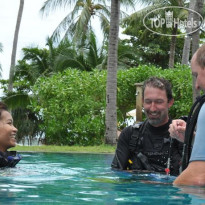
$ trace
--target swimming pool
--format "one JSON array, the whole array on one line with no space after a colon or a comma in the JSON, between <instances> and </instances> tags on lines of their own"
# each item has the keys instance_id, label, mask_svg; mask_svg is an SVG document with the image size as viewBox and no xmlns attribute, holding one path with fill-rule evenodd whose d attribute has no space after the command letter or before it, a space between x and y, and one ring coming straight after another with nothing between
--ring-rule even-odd
<instances>
[{"instance_id":1,"label":"swimming pool","mask_svg":"<svg viewBox=\"0 0 205 205\"><path fill-rule=\"evenodd\" d=\"M27 204L31 205L36 204L143 204L150 204L154 205L165 204L205 204L205 188L193 188L189 187L181 188L173 187L170 183L174 180L174 176L167 179L164 175L154 174L133 174L125 172L118 172L110 170L110 164L114 155L104 154L67 154L45 153L22 153L23 158L21 162L14 168L0 170L0 204ZM196 197L196 194L201 195Z\"/></svg>"}]
</instances>

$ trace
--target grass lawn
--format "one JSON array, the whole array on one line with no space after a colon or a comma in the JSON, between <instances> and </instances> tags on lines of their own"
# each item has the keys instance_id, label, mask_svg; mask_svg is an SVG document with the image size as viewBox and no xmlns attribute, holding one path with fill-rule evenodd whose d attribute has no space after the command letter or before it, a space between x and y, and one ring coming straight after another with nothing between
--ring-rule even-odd
<instances>
[{"instance_id":1,"label":"grass lawn","mask_svg":"<svg viewBox=\"0 0 205 205\"><path fill-rule=\"evenodd\" d=\"M116 146L107 145L93 146L57 146L51 145L33 146L19 146L19 145L11 149L10 150L10 151L13 150L21 152L55 152L60 153L60 152L64 153L68 152L85 153L114 153L116 148Z\"/></svg>"}]
</instances>

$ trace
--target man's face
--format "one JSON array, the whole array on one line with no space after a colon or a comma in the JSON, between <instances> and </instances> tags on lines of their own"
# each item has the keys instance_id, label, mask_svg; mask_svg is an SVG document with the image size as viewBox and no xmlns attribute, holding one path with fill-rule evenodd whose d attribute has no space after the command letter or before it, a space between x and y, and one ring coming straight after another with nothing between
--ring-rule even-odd
<instances>
[{"instance_id":1,"label":"man's face","mask_svg":"<svg viewBox=\"0 0 205 205\"><path fill-rule=\"evenodd\" d=\"M168 102L168 98L167 97L166 92L167 91L156 88L147 86L146 87L144 91L144 95L143 104L146 116L147 117L150 124L156 127L162 126L162 125L167 123L169 119L168 114L168 109L172 106L174 101L173 99Z\"/></svg>"},{"instance_id":2,"label":"man's face","mask_svg":"<svg viewBox=\"0 0 205 205\"><path fill-rule=\"evenodd\" d=\"M198 90L204 90L205 92L205 68L203 69L200 67L196 61L196 54L195 54L192 59L191 62L192 75L196 78L195 87Z\"/></svg>"}]
</instances>

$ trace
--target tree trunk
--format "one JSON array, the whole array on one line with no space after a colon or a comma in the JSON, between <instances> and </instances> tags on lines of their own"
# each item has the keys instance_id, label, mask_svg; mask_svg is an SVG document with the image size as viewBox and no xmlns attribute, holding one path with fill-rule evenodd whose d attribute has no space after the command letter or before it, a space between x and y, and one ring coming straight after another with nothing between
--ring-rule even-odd
<instances>
[{"instance_id":1,"label":"tree trunk","mask_svg":"<svg viewBox=\"0 0 205 205\"><path fill-rule=\"evenodd\" d=\"M197 31L192 34L192 55L196 52L199 47L200 38L199 33L200 35L200 29L197 30ZM196 0L195 8L194 10L200 14L202 14L203 4L203 0ZM193 21L197 21L198 22L198 26L199 24L200 18L198 14L197 16L195 12L193 16Z\"/></svg>"},{"instance_id":2,"label":"tree trunk","mask_svg":"<svg viewBox=\"0 0 205 205\"><path fill-rule=\"evenodd\" d=\"M183 51L181 64L183 64L188 65L189 63L190 48L191 46L191 35L187 35L185 38L184 43Z\"/></svg>"},{"instance_id":3,"label":"tree trunk","mask_svg":"<svg viewBox=\"0 0 205 205\"><path fill-rule=\"evenodd\" d=\"M117 99L117 61L118 43L119 25L120 5L120 1L118 0L111 0L111 10L110 27L109 36L108 57L107 75L106 96L106 117L105 121L106 125L105 139L107 144L116 144L117 134L117 109L116 105Z\"/></svg>"},{"instance_id":4,"label":"tree trunk","mask_svg":"<svg viewBox=\"0 0 205 205\"><path fill-rule=\"evenodd\" d=\"M182 62L180 63L187 65L189 64L189 57L190 53L191 41L192 34L188 34L192 32L192 28L188 26L186 29L187 36L185 38L184 44L182 58ZM196 1L197 0L191 0L189 4L189 9L193 10L195 9ZM194 16L193 12L189 10L189 12L187 20L188 22L191 21L191 20Z\"/></svg>"},{"instance_id":5,"label":"tree trunk","mask_svg":"<svg viewBox=\"0 0 205 205\"><path fill-rule=\"evenodd\" d=\"M174 28L173 26L171 41L170 48L169 63L169 68L174 68L174 62L175 54L176 40L177 28L178 28L176 25Z\"/></svg>"},{"instance_id":6,"label":"tree trunk","mask_svg":"<svg viewBox=\"0 0 205 205\"><path fill-rule=\"evenodd\" d=\"M196 52L199 47L200 37L200 33L198 29L197 31L193 33L192 38L192 55ZM196 98L196 97L200 95L200 91L196 90L195 87L195 83L196 79L193 75L192 77L192 82L193 98L193 102L195 102ZM201 14L202 13L203 5L203 0L196 0L195 9L195 11ZM193 18L193 20L199 22L200 20L199 15L196 15L196 13L194 13Z\"/></svg>"},{"instance_id":7,"label":"tree trunk","mask_svg":"<svg viewBox=\"0 0 205 205\"><path fill-rule=\"evenodd\" d=\"M11 60L10 70L9 77L9 81L8 90L11 91L13 90L13 80L15 69L16 53L17 49L18 37L21 21L22 15L23 14L24 0L20 0L20 4L17 18L16 26L14 35L13 46Z\"/></svg>"},{"instance_id":8,"label":"tree trunk","mask_svg":"<svg viewBox=\"0 0 205 205\"><path fill-rule=\"evenodd\" d=\"M1 42L0 45L0 54L3 50L3 46ZM0 71L2 71L2 68L0 63ZM1 72L0 73L0 77L2 77Z\"/></svg>"}]
</instances>

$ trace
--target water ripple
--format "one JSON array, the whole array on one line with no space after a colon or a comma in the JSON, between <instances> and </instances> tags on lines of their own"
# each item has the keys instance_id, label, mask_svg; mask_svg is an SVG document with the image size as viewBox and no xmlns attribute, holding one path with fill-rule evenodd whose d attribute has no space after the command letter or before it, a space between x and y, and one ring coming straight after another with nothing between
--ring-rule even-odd
<instances>
[{"instance_id":1,"label":"water ripple","mask_svg":"<svg viewBox=\"0 0 205 205\"><path fill-rule=\"evenodd\" d=\"M13 204L17 205L28 204L80 204L116 204L120 203L125 204L150 204L154 205L163 204L205 204L205 200L194 196L196 189L189 190L189 192L172 186L171 184L175 177L166 177L165 175L155 174L137 173L113 171L109 168L114 155L70 154L33 153L31 154L25 153L22 160L17 166L17 168L0 169L0 202L3 204ZM199 194L205 194L205 190L201 189Z\"/></svg>"}]
</instances>

